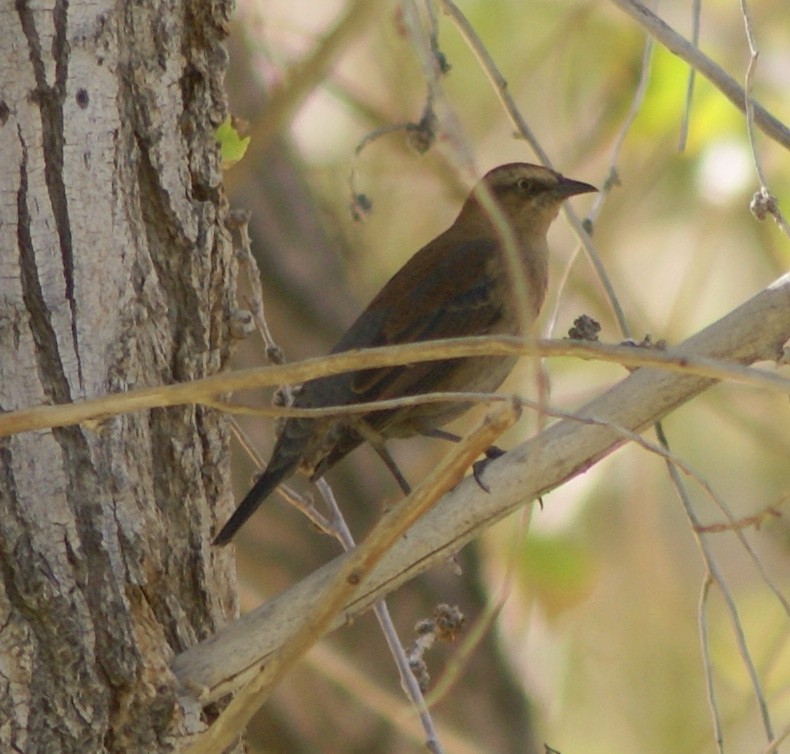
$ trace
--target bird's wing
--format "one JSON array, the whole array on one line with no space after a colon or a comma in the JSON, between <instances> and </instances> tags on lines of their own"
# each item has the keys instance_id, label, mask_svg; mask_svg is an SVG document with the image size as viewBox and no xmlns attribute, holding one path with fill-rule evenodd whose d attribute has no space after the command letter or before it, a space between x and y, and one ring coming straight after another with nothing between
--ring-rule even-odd
<instances>
[{"instance_id":1,"label":"bird's wing","mask_svg":"<svg viewBox=\"0 0 790 754\"><path fill-rule=\"evenodd\" d=\"M331 352L336 353L354 349L403 344L436 339L485 334L495 327L502 315L502 304L494 289L503 283L491 276L490 263L499 252L499 245L491 239L444 244L441 236L414 256L388 283L349 329ZM424 362L403 366L376 368L322 378L306 383L296 405L338 405L367 402L440 390L452 371L455 360L440 363ZM339 460L364 440L351 424L336 433L333 446L315 468L313 479L320 477ZM395 410L370 412L364 416L365 422L373 431L386 425Z\"/></svg>"},{"instance_id":2,"label":"bird's wing","mask_svg":"<svg viewBox=\"0 0 790 754\"><path fill-rule=\"evenodd\" d=\"M421 251L385 287L334 350L404 344L430 340L487 334L502 317L502 304L496 290L503 283L490 275L491 262L498 253L498 245L494 240L486 239L450 245L452 253L430 255L432 244ZM449 362L446 370L437 370L436 362L422 362L407 366L362 370L355 374L350 386L353 401L369 401L422 393L433 390L452 366Z\"/></svg>"}]
</instances>

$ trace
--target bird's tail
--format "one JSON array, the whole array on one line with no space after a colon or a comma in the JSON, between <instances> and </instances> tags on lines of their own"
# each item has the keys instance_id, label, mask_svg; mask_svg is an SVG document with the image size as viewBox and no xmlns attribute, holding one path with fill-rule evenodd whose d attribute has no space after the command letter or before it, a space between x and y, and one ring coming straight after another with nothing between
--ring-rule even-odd
<instances>
[{"instance_id":1,"label":"bird's tail","mask_svg":"<svg viewBox=\"0 0 790 754\"><path fill-rule=\"evenodd\" d=\"M272 462L260 476L213 541L214 546L221 546L227 544L239 529L256 510L260 505L281 482L295 472L300 459L298 455L289 458L280 463Z\"/></svg>"}]
</instances>

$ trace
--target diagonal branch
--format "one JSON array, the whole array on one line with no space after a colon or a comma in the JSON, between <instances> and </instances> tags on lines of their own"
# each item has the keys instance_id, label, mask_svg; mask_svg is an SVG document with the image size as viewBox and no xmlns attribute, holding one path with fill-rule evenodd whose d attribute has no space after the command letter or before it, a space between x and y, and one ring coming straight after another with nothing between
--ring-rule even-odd
<instances>
[{"instance_id":1,"label":"diagonal branch","mask_svg":"<svg viewBox=\"0 0 790 754\"><path fill-rule=\"evenodd\" d=\"M406 538L400 538L366 579L327 630L335 629L405 582L446 559L487 528L527 502L546 493L578 475L627 442L627 435L616 428L640 432L717 382L706 377L643 367L576 412L581 417L594 418L598 424L586 424L566 418L488 465L485 480L492 494L483 494L474 480L466 479L442 498L435 508L413 525ZM207 703L235 690L277 651L312 608L318 593L335 577L349 556L340 556L282 594L175 658L172 668L187 698ZM670 351L675 355L727 359L747 365L781 349L790 336L790 276L785 276L720 320Z\"/></svg>"},{"instance_id":2,"label":"diagonal branch","mask_svg":"<svg viewBox=\"0 0 790 754\"><path fill-rule=\"evenodd\" d=\"M721 91L727 99L745 114L746 102L744 89L718 65L646 7L635 0L612 0L612 2L644 28L653 37L703 75ZM790 149L790 129L760 105L754 102L754 122L763 132L786 148Z\"/></svg>"},{"instance_id":3,"label":"diagonal branch","mask_svg":"<svg viewBox=\"0 0 790 754\"><path fill-rule=\"evenodd\" d=\"M255 669L251 677L205 733L186 750L185 754L210 754L221 751L231 744L284 675L328 629L348 601L353 599L368 575L419 518L424 517L442 496L443 492L455 484L474 460L517 420L520 410L516 401L496 408L475 431L461 441L408 497L384 515L360 544L343 558L340 566L318 592L308 611L304 611L277 653ZM438 752L438 741L428 741L428 750Z\"/></svg>"}]
</instances>

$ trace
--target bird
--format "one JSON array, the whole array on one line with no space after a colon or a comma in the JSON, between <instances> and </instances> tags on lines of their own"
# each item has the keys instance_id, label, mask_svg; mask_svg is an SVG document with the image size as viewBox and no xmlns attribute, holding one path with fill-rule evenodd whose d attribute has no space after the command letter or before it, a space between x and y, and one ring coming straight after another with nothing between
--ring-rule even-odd
<instances>
[{"instance_id":1,"label":"bird","mask_svg":"<svg viewBox=\"0 0 790 754\"><path fill-rule=\"evenodd\" d=\"M566 198L598 190L592 185L566 177L547 167L525 163L508 163L488 171L468 196L453 224L413 255L379 292L340 339L330 353L447 338L487 335L519 335L520 319L502 243L494 224L480 200L481 184L485 185L512 229L526 278L529 318L537 319L548 285L548 257L547 232ZM224 546L278 485L300 470L315 481L360 444L368 440L387 462L382 443L387 439L423 435L454 439L440 428L470 408L471 403L442 403L409 406L338 417L286 419L275 445L269 463L213 541ZM337 406L443 391L494 392L515 366L515 356L482 356L359 370L308 380L298 392L292 406L302 408Z\"/></svg>"}]
</instances>

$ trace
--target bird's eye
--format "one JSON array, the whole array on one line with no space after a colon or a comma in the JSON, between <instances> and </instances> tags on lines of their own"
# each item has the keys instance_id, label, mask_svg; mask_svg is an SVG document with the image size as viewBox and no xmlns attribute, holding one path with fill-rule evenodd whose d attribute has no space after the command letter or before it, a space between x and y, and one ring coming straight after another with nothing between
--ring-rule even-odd
<instances>
[{"instance_id":1,"label":"bird's eye","mask_svg":"<svg viewBox=\"0 0 790 754\"><path fill-rule=\"evenodd\" d=\"M533 189L533 184L531 180L522 177L517 180L516 184L516 188L522 193L528 193Z\"/></svg>"}]
</instances>

